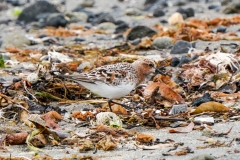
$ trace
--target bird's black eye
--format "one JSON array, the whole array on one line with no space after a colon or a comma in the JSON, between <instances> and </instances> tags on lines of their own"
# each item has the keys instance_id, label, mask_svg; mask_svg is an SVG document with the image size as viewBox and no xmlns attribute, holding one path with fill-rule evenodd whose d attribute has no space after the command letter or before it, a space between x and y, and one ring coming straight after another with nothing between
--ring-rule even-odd
<instances>
[{"instance_id":1,"label":"bird's black eye","mask_svg":"<svg viewBox=\"0 0 240 160\"><path fill-rule=\"evenodd\" d=\"M155 66L151 63L150 62L149 67L153 67Z\"/></svg>"}]
</instances>

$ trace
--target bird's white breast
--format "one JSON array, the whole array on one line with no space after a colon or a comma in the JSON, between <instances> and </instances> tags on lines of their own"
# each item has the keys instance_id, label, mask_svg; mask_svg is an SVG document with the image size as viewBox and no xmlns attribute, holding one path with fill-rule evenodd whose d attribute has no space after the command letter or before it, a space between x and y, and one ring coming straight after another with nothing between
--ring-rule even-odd
<instances>
[{"instance_id":1,"label":"bird's white breast","mask_svg":"<svg viewBox=\"0 0 240 160\"><path fill-rule=\"evenodd\" d=\"M136 86L132 83L121 83L118 85L107 85L109 84L98 82L94 83L78 82L86 88L102 97L113 99L111 98L119 98L124 96L130 93L135 87Z\"/></svg>"}]
</instances>

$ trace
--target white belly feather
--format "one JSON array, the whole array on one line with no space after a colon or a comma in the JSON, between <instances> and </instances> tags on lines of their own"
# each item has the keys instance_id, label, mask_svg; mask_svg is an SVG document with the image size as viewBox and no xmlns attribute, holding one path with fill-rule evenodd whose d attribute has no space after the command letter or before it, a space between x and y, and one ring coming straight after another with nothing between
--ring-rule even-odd
<instances>
[{"instance_id":1,"label":"white belly feather","mask_svg":"<svg viewBox=\"0 0 240 160\"><path fill-rule=\"evenodd\" d=\"M78 82L86 88L90 90L90 91L99 95L99 96L112 99L113 98L119 98L124 96L130 93L135 87L135 85L131 83L125 84L121 83L120 85L116 86L108 85L104 83L100 83L100 82L97 84L88 83L84 82Z\"/></svg>"}]
</instances>

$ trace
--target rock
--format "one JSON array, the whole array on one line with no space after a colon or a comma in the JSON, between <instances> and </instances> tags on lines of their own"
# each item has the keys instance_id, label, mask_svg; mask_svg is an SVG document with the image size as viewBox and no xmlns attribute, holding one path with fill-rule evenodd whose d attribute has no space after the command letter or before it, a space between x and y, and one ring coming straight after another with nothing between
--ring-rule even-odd
<instances>
[{"instance_id":1,"label":"rock","mask_svg":"<svg viewBox=\"0 0 240 160\"><path fill-rule=\"evenodd\" d=\"M148 5L152 5L158 1L159 0L145 0L144 4L145 6Z\"/></svg>"},{"instance_id":2,"label":"rock","mask_svg":"<svg viewBox=\"0 0 240 160\"><path fill-rule=\"evenodd\" d=\"M186 11L187 17L194 17L195 13L194 9L192 8L187 8Z\"/></svg>"},{"instance_id":3,"label":"rock","mask_svg":"<svg viewBox=\"0 0 240 160\"><path fill-rule=\"evenodd\" d=\"M141 11L139 9L135 8L128 8L125 10L125 14L128 16L137 16L141 15Z\"/></svg>"},{"instance_id":4,"label":"rock","mask_svg":"<svg viewBox=\"0 0 240 160\"><path fill-rule=\"evenodd\" d=\"M148 37L152 37L155 33L156 35L156 31L153 30L145 26L137 26L133 28L132 29L127 36L127 40L134 40L138 38Z\"/></svg>"},{"instance_id":5,"label":"rock","mask_svg":"<svg viewBox=\"0 0 240 160\"><path fill-rule=\"evenodd\" d=\"M80 37L76 37L74 40L74 41L79 42L85 41L87 39Z\"/></svg>"},{"instance_id":6,"label":"rock","mask_svg":"<svg viewBox=\"0 0 240 160\"><path fill-rule=\"evenodd\" d=\"M190 159L191 160L215 160L217 159L210 155L199 155L197 156L196 156Z\"/></svg>"},{"instance_id":7,"label":"rock","mask_svg":"<svg viewBox=\"0 0 240 160\"><path fill-rule=\"evenodd\" d=\"M31 43L31 41L26 37L24 33L19 32L15 31L17 32L13 32L5 35L2 40L3 40L2 46L0 47L4 48L13 47L21 48L25 45L30 45Z\"/></svg>"},{"instance_id":8,"label":"rock","mask_svg":"<svg viewBox=\"0 0 240 160\"><path fill-rule=\"evenodd\" d=\"M101 13L98 15L96 15L92 21L92 24L96 24L94 25L99 24L105 22L110 22L115 23L115 21L111 14L109 13Z\"/></svg>"},{"instance_id":9,"label":"rock","mask_svg":"<svg viewBox=\"0 0 240 160\"><path fill-rule=\"evenodd\" d=\"M173 57L171 61L171 64L169 64L173 67L179 66L177 65L180 63L180 59L177 57Z\"/></svg>"},{"instance_id":10,"label":"rock","mask_svg":"<svg viewBox=\"0 0 240 160\"><path fill-rule=\"evenodd\" d=\"M65 27L67 25L68 21L66 17L61 13L54 13L50 15L49 15L45 23L47 27L48 26L58 27L62 26L60 27Z\"/></svg>"},{"instance_id":11,"label":"rock","mask_svg":"<svg viewBox=\"0 0 240 160\"><path fill-rule=\"evenodd\" d=\"M159 37L153 40L155 41L152 42L152 46L157 48L160 49L168 49L172 44L172 39L168 37Z\"/></svg>"},{"instance_id":12,"label":"rock","mask_svg":"<svg viewBox=\"0 0 240 160\"><path fill-rule=\"evenodd\" d=\"M68 12L70 13L66 13L65 16L67 16L70 20L68 21L72 23L73 22L87 22L88 18L88 17L87 13L83 12Z\"/></svg>"},{"instance_id":13,"label":"rock","mask_svg":"<svg viewBox=\"0 0 240 160\"><path fill-rule=\"evenodd\" d=\"M17 20L19 21L17 22L21 22L26 23L32 22L36 20L36 16L41 13L59 13L59 11L58 11L56 6L52 4L47 1L38 1L28 7L25 8L19 16Z\"/></svg>"},{"instance_id":14,"label":"rock","mask_svg":"<svg viewBox=\"0 0 240 160\"><path fill-rule=\"evenodd\" d=\"M194 106L198 106L202 104L203 103L211 101L215 101L214 100L209 93L205 93L202 97L197 98L194 100L193 101L191 105Z\"/></svg>"},{"instance_id":15,"label":"rock","mask_svg":"<svg viewBox=\"0 0 240 160\"><path fill-rule=\"evenodd\" d=\"M169 16L168 23L169 25L173 25L184 22L183 16L178 12L173 13L170 17Z\"/></svg>"},{"instance_id":16,"label":"rock","mask_svg":"<svg viewBox=\"0 0 240 160\"><path fill-rule=\"evenodd\" d=\"M135 46L139 44L141 41L142 40L138 38L138 39L133 40L131 43L131 44Z\"/></svg>"},{"instance_id":17,"label":"rock","mask_svg":"<svg viewBox=\"0 0 240 160\"><path fill-rule=\"evenodd\" d=\"M193 47L192 46L191 43L183 40L180 40L176 42L172 48L170 52L170 54L181 54L188 53L189 48Z\"/></svg>"},{"instance_id":18,"label":"rock","mask_svg":"<svg viewBox=\"0 0 240 160\"><path fill-rule=\"evenodd\" d=\"M220 32L225 33L227 29L227 27L223 26L218 26L216 32Z\"/></svg>"},{"instance_id":19,"label":"rock","mask_svg":"<svg viewBox=\"0 0 240 160\"><path fill-rule=\"evenodd\" d=\"M83 7L93 7L95 3L95 1L93 0L84 0L80 5Z\"/></svg>"},{"instance_id":20,"label":"rock","mask_svg":"<svg viewBox=\"0 0 240 160\"><path fill-rule=\"evenodd\" d=\"M188 63L192 61L191 57L186 56L188 55L183 55L181 59L179 64L177 65L180 67L184 64Z\"/></svg>"},{"instance_id":21,"label":"rock","mask_svg":"<svg viewBox=\"0 0 240 160\"><path fill-rule=\"evenodd\" d=\"M209 10L216 9L220 8L220 5L214 4L212 4L208 6L208 8Z\"/></svg>"},{"instance_id":22,"label":"rock","mask_svg":"<svg viewBox=\"0 0 240 160\"><path fill-rule=\"evenodd\" d=\"M189 8L185 9L181 8L178 8L176 12L177 12L181 13L184 19L188 18L189 17L194 17L195 12L194 12L193 8Z\"/></svg>"},{"instance_id":23,"label":"rock","mask_svg":"<svg viewBox=\"0 0 240 160\"><path fill-rule=\"evenodd\" d=\"M113 33L115 31L116 25L114 23L108 22L104 22L102 23L97 26L97 29L106 31L110 33Z\"/></svg>"},{"instance_id":24,"label":"rock","mask_svg":"<svg viewBox=\"0 0 240 160\"><path fill-rule=\"evenodd\" d=\"M126 31L129 27L129 26L126 22L122 21L118 21L115 23L117 26L114 33L122 33Z\"/></svg>"},{"instance_id":25,"label":"rock","mask_svg":"<svg viewBox=\"0 0 240 160\"><path fill-rule=\"evenodd\" d=\"M160 8L158 8L153 11L153 16L156 17L160 17L165 15L164 11Z\"/></svg>"}]
</instances>

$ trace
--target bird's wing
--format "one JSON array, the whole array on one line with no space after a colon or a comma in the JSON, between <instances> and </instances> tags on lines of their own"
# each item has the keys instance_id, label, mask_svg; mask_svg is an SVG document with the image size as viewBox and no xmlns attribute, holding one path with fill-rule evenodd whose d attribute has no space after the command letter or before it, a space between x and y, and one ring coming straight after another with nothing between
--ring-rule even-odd
<instances>
[{"instance_id":1,"label":"bird's wing","mask_svg":"<svg viewBox=\"0 0 240 160\"><path fill-rule=\"evenodd\" d=\"M130 69L131 65L127 63L124 63L122 64L108 65L93 69L93 70L87 73L82 73L78 75L73 75L65 76L65 78L68 78L73 80L76 81L90 83L99 83L113 84L113 83L117 85L117 84L121 82L121 80L126 78L128 75L128 70Z\"/></svg>"}]
</instances>

